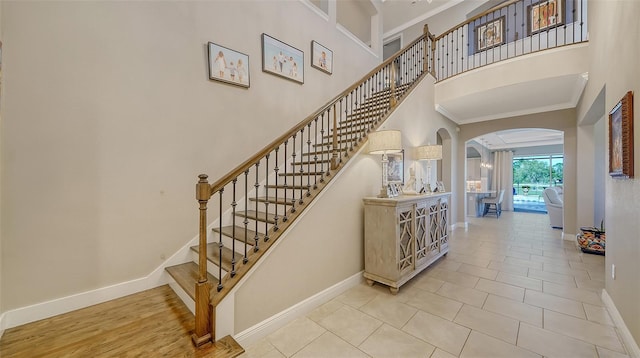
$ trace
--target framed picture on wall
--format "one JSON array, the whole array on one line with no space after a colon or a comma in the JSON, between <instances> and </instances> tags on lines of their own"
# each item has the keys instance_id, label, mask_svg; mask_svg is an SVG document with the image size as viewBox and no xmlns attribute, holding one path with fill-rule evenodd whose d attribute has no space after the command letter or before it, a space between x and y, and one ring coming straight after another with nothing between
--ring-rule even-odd
<instances>
[{"instance_id":1,"label":"framed picture on wall","mask_svg":"<svg viewBox=\"0 0 640 358\"><path fill-rule=\"evenodd\" d=\"M263 72L270 73L290 80L302 84L304 83L304 52L272 37L264 33L262 35L262 68Z\"/></svg>"},{"instance_id":2,"label":"framed picture on wall","mask_svg":"<svg viewBox=\"0 0 640 358\"><path fill-rule=\"evenodd\" d=\"M404 150L399 153L387 154L388 161L387 170L387 182L391 184L400 184L404 185Z\"/></svg>"},{"instance_id":3,"label":"framed picture on wall","mask_svg":"<svg viewBox=\"0 0 640 358\"><path fill-rule=\"evenodd\" d=\"M615 178L632 178L634 174L633 157L634 148L633 137L633 92L629 91L624 96L614 107L609 114L609 175Z\"/></svg>"},{"instance_id":4,"label":"framed picture on wall","mask_svg":"<svg viewBox=\"0 0 640 358\"><path fill-rule=\"evenodd\" d=\"M476 35L476 46L477 52L501 45L505 42L505 16L487 22L476 27L475 33Z\"/></svg>"},{"instance_id":5,"label":"framed picture on wall","mask_svg":"<svg viewBox=\"0 0 640 358\"><path fill-rule=\"evenodd\" d=\"M551 28L564 23L564 4L563 0L549 0L547 1L541 1L528 7L528 13L529 33L530 35L543 30Z\"/></svg>"},{"instance_id":6,"label":"framed picture on wall","mask_svg":"<svg viewBox=\"0 0 640 358\"><path fill-rule=\"evenodd\" d=\"M208 42L209 79L249 88L250 84L249 69L249 56L240 52L238 52L212 42Z\"/></svg>"},{"instance_id":7,"label":"framed picture on wall","mask_svg":"<svg viewBox=\"0 0 640 358\"><path fill-rule=\"evenodd\" d=\"M332 51L315 41L312 41L311 46L311 53L312 59L311 66L329 74L332 74L333 58L333 51Z\"/></svg>"}]
</instances>

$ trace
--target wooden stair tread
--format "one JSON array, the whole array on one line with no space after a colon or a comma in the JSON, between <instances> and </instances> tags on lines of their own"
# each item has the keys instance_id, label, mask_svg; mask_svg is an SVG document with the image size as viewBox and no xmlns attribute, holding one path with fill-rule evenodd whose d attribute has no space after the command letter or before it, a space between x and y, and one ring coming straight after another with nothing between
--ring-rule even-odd
<instances>
[{"instance_id":1,"label":"wooden stair tread","mask_svg":"<svg viewBox=\"0 0 640 358\"><path fill-rule=\"evenodd\" d=\"M218 265L220 260L220 252L219 248L218 243L208 243L206 248L207 252L207 259L216 265ZM233 251L225 246L222 246L222 268L228 272L232 270ZM236 265L241 262L244 256L237 252L235 253ZM199 253L199 246L197 245L190 248L197 253ZM251 241L254 242L253 238Z\"/></svg>"},{"instance_id":2,"label":"wooden stair tread","mask_svg":"<svg viewBox=\"0 0 640 358\"><path fill-rule=\"evenodd\" d=\"M250 198L250 201L256 202L254 201L262 202L266 202L281 205L293 205L291 204L294 199L290 198L285 198L277 197L279 198L271 197L258 197L257 199L255 198Z\"/></svg>"},{"instance_id":3,"label":"wooden stair tread","mask_svg":"<svg viewBox=\"0 0 640 358\"><path fill-rule=\"evenodd\" d=\"M324 172L301 172L296 171L296 172L285 173L281 173L277 174L281 177L288 176L316 176L324 174Z\"/></svg>"},{"instance_id":4,"label":"wooden stair tread","mask_svg":"<svg viewBox=\"0 0 640 358\"><path fill-rule=\"evenodd\" d=\"M272 224L276 223L275 222L275 214L271 213L268 214L264 212L260 211L251 210L247 210L246 215L244 211L236 212L236 216L244 217L255 220L265 222Z\"/></svg>"},{"instance_id":5,"label":"wooden stair tread","mask_svg":"<svg viewBox=\"0 0 640 358\"><path fill-rule=\"evenodd\" d=\"M240 226L235 226L235 236L234 238L233 226L224 226L221 231L219 228L214 228L213 231L217 233L223 232L221 233L228 237L239 241L244 244L245 238L245 228ZM247 245L255 245L255 240L256 232L247 228L246 233ZM257 233L259 240L263 240L265 235L261 233Z\"/></svg>"},{"instance_id":6,"label":"wooden stair tread","mask_svg":"<svg viewBox=\"0 0 640 358\"><path fill-rule=\"evenodd\" d=\"M197 264L192 261L174 266L166 267L165 269L191 298L195 300L195 286L198 280L199 274L199 269ZM207 272L209 282L217 282L217 280L214 276Z\"/></svg>"},{"instance_id":7,"label":"wooden stair tread","mask_svg":"<svg viewBox=\"0 0 640 358\"><path fill-rule=\"evenodd\" d=\"M265 188L270 189L281 189L294 190L305 189L305 190L309 187L306 185L298 185L288 184L285 189L284 184L277 184L279 185L272 184L268 184L270 185L265 185Z\"/></svg>"}]
</instances>

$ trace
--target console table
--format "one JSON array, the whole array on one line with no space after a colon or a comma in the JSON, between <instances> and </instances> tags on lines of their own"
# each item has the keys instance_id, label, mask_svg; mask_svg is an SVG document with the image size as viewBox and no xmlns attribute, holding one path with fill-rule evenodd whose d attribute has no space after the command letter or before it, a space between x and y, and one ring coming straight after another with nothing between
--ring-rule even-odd
<instances>
[{"instance_id":1,"label":"console table","mask_svg":"<svg viewBox=\"0 0 640 358\"><path fill-rule=\"evenodd\" d=\"M404 196L393 198L381 198L371 197L363 199L365 227L364 240L364 253L365 265L364 276L370 286L378 282L388 285L392 294L397 294L400 286L409 280L442 256L448 252L449 224L449 214L450 193L436 193L436 194L413 196Z\"/></svg>"}]
</instances>

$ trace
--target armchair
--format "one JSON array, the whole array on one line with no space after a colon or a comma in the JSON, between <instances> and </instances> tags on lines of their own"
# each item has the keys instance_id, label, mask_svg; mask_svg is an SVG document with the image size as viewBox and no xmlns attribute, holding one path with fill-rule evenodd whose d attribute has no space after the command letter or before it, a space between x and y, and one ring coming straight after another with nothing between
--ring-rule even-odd
<instances>
[{"instance_id":1,"label":"armchair","mask_svg":"<svg viewBox=\"0 0 640 358\"><path fill-rule=\"evenodd\" d=\"M543 198L546 206L550 221L551 227L556 228L563 229L563 200L554 186L550 188L546 188L543 192Z\"/></svg>"}]
</instances>

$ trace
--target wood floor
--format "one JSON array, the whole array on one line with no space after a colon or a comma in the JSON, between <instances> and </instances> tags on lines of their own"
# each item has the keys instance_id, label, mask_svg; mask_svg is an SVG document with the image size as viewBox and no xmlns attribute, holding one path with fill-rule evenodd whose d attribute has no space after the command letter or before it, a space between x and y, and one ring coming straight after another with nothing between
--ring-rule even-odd
<instances>
[{"instance_id":1,"label":"wood floor","mask_svg":"<svg viewBox=\"0 0 640 358\"><path fill-rule=\"evenodd\" d=\"M72 312L6 330L0 342L0 357L160 357L234 357L242 353L243 349L232 339L218 341L215 345L209 344L197 349L192 345L190 336L194 323L194 316L168 285L160 287Z\"/></svg>"}]
</instances>

